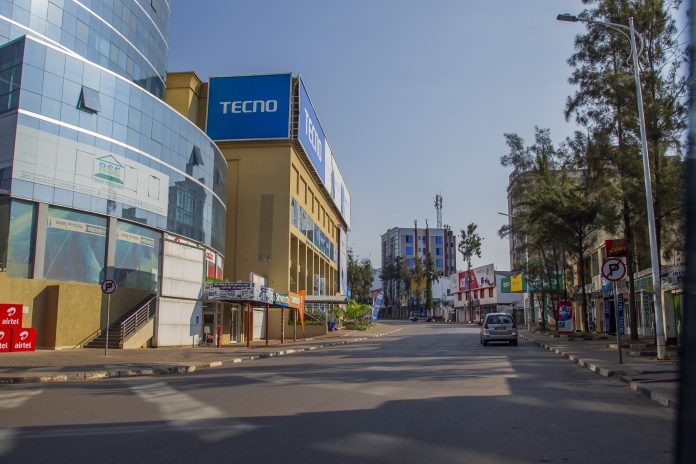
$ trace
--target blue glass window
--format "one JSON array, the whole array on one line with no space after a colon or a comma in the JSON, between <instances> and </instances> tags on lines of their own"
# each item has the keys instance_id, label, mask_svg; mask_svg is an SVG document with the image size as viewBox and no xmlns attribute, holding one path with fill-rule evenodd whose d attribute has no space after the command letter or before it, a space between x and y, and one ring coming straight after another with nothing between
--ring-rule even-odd
<instances>
[{"instance_id":1,"label":"blue glass window","mask_svg":"<svg viewBox=\"0 0 696 464\"><path fill-rule=\"evenodd\" d=\"M83 85L80 97L79 104L79 108L85 111L92 113L98 113L101 107L99 97L99 92L93 89Z\"/></svg>"},{"instance_id":2,"label":"blue glass window","mask_svg":"<svg viewBox=\"0 0 696 464\"><path fill-rule=\"evenodd\" d=\"M438 256L442 256L442 248L438 248L440 247L436 248L436 255Z\"/></svg>"},{"instance_id":3,"label":"blue glass window","mask_svg":"<svg viewBox=\"0 0 696 464\"><path fill-rule=\"evenodd\" d=\"M442 244L443 242L443 237L441 236L436 236L435 238L436 244Z\"/></svg>"},{"instance_id":4,"label":"blue glass window","mask_svg":"<svg viewBox=\"0 0 696 464\"><path fill-rule=\"evenodd\" d=\"M404 236L405 238L405 242L408 243L413 243L413 236L408 235Z\"/></svg>"},{"instance_id":5,"label":"blue glass window","mask_svg":"<svg viewBox=\"0 0 696 464\"><path fill-rule=\"evenodd\" d=\"M6 198L5 202L0 201L0 235L7 238L6 246L4 253L0 244L0 263L5 263L9 276L24 278L31 278L33 273L34 255L34 243L36 216L36 210L34 204L15 200L9 201ZM9 224L5 223L5 219L9 219Z\"/></svg>"},{"instance_id":6,"label":"blue glass window","mask_svg":"<svg viewBox=\"0 0 696 464\"><path fill-rule=\"evenodd\" d=\"M103 280L106 251L107 219L87 213L58 208L49 207L48 211L44 271L44 278L51 280L72 281L91 283L98 283Z\"/></svg>"},{"instance_id":7,"label":"blue glass window","mask_svg":"<svg viewBox=\"0 0 696 464\"><path fill-rule=\"evenodd\" d=\"M438 268L442 268L443 266L443 260L441 259L437 259L436 261L436 265Z\"/></svg>"},{"instance_id":8,"label":"blue glass window","mask_svg":"<svg viewBox=\"0 0 696 464\"><path fill-rule=\"evenodd\" d=\"M406 255L408 256L412 256L414 254L414 250L413 247L406 247Z\"/></svg>"},{"instance_id":9,"label":"blue glass window","mask_svg":"<svg viewBox=\"0 0 696 464\"><path fill-rule=\"evenodd\" d=\"M159 270L159 258L162 234L141 226L118 220L116 230L116 247L114 277L120 287L129 288L134 288L153 291L157 289L157 278Z\"/></svg>"}]
</instances>

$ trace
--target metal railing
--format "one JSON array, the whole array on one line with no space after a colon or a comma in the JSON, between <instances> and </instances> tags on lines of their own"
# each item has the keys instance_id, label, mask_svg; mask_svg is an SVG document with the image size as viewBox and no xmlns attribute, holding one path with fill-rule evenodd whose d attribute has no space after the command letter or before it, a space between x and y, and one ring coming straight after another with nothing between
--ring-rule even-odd
<instances>
[{"instance_id":1,"label":"metal railing","mask_svg":"<svg viewBox=\"0 0 696 464\"><path fill-rule=\"evenodd\" d=\"M120 323L120 342L124 341L135 333L155 316L156 312L156 294L154 294L146 300L142 305L142 306L135 311L127 318Z\"/></svg>"}]
</instances>

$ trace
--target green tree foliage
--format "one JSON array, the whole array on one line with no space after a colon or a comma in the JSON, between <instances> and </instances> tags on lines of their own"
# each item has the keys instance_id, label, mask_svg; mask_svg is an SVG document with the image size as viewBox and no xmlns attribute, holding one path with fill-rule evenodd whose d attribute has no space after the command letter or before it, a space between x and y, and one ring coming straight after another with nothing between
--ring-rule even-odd
<instances>
[{"instance_id":1,"label":"green tree foliage","mask_svg":"<svg viewBox=\"0 0 696 464\"><path fill-rule=\"evenodd\" d=\"M617 204L621 212L617 222L628 244L628 266L630 301L635 302L634 263L637 259L640 268L648 266L646 234L645 202L640 151L636 96L628 41L622 33L603 27L589 25L586 33L576 37L576 52L568 61L574 69L569 82L578 89L566 102L566 116L585 126L602 150L601 159L607 182L615 183ZM636 29L644 39L642 52L639 57L654 200L659 258L681 247L683 208L683 183L682 140L686 123L686 75L681 68L685 63L685 48L678 43L679 34L673 17L682 0L582 0L589 8L582 13L584 18L627 25L629 17L634 17ZM637 337L637 311L631 307L630 322L632 337Z\"/></svg>"},{"instance_id":2,"label":"green tree foliage","mask_svg":"<svg viewBox=\"0 0 696 464\"><path fill-rule=\"evenodd\" d=\"M527 147L521 137L515 134L505 134L510 152L501 158L502 165L514 167L518 182L513 195L514 214L510 225L503 226L499 233L502 237L513 235L518 246L517 255L526 257L524 265L529 279L547 284L553 295L552 301L557 302L561 297L562 288L551 285L558 275L570 276L567 257L572 257L578 263L585 327L589 326L585 284L584 256L594 234L604 226L610 227L616 215L611 203L604 200L607 194L601 180L601 176L593 161L596 149L589 138L579 132L556 149L547 129L535 128L535 145ZM564 284L570 279L564 278L563 298L567 298L567 288Z\"/></svg>"},{"instance_id":3,"label":"green tree foliage","mask_svg":"<svg viewBox=\"0 0 696 464\"><path fill-rule=\"evenodd\" d=\"M426 308L428 311L432 310L433 305L432 296L433 283L438 281L441 276L441 272L436 268L434 259L431 253L427 253L426 257L426 261L424 271L424 277L426 284L426 293L425 297L426 301Z\"/></svg>"},{"instance_id":4,"label":"green tree foliage","mask_svg":"<svg viewBox=\"0 0 696 464\"><path fill-rule=\"evenodd\" d=\"M467 266L467 278L470 278L471 274L471 259L475 256L480 258L482 254L481 251L482 239L476 231L478 226L474 223L469 223L466 228L460 230L460 240L458 246L458 251L462 254L463 259ZM471 292L469 292L470 297L469 301L470 309L472 304Z\"/></svg>"},{"instance_id":5,"label":"green tree foliage","mask_svg":"<svg viewBox=\"0 0 696 464\"><path fill-rule=\"evenodd\" d=\"M353 249L348 249L348 284L351 288L351 298L363 303L370 302L370 296L369 291L372 285L374 272L370 259L364 258L360 261L354 254Z\"/></svg>"}]
</instances>

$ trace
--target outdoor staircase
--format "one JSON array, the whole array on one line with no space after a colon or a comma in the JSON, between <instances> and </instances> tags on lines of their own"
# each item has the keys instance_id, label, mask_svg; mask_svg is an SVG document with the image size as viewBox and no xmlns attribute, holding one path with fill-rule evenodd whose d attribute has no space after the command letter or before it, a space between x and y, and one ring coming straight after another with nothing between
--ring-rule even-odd
<instances>
[{"instance_id":1,"label":"outdoor staircase","mask_svg":"<svg viewBox=\"0 0 696 464\"><path fill-rule=\"evenodd\" d=\"M150 294L142 300L131 310L126 313L118 320L113 323L108 329L108 349L118 349L123 348L123 343L149 321L154 318L156 311L156 294ZM95 338L85 344L84 348L105 348L107 337L107 331L102 329Z\"/></svg>"}]
</instances>

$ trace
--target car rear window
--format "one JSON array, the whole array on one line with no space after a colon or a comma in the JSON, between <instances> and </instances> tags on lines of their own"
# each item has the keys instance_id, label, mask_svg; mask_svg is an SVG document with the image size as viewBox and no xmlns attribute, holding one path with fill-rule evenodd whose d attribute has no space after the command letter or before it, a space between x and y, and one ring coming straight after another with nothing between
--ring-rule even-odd
<instances>
[{"instance_id":1,"label":"car rear window","mask_svg":"<svg viewBox=\"0 0 696 464\"><path fill-rule=\"evenodd\" d=\"M508 315L497 315L495 316L488 316L487 321L487 323L492 324L512 324L513 322L512 317Z\"/></svg>"}]
</instances>

